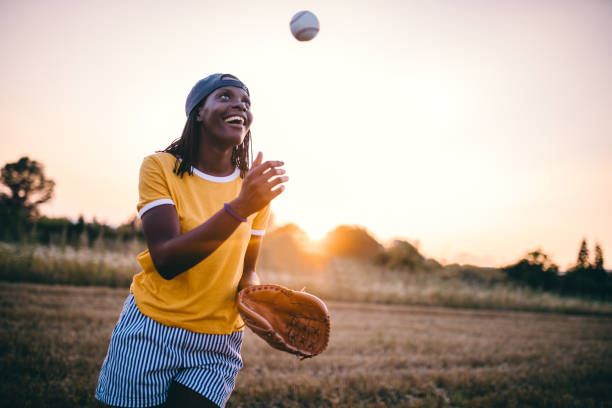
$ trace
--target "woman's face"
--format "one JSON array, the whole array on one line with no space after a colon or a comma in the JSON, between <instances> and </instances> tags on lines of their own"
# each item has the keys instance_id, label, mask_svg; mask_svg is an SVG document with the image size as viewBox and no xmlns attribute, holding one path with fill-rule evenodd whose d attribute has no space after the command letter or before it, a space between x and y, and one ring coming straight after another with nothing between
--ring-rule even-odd
<instances>
[{"instance_id":1,"label":"woman's face","mask_svg":"<svg viewBox=\"0 0 612 408\"><path fill-rule=\"evenodd\" d=\"M243 89L232 86L227 86L215 90L206 98L205 103L198 109L197 121L202 122L206 131L206 135L214 139L212 141L219 143L225 147L232 147L241 144L244 138L248 132L253 119L253 116L250 110L250 100L248 94Z\"/></svg>"}]
</instances>

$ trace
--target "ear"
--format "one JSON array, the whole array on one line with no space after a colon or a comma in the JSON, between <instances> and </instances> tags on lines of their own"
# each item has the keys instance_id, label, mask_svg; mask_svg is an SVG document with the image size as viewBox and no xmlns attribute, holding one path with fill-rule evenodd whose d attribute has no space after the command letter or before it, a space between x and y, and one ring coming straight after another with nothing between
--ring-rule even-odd
<instances>
[{"instance_id":1,"label":"ear","mask_svg":"<svg viewBox=\"0 0 612 408\"><path fill-rule=\"evenodd\" d=\"M195 109L197 109L196 121L199 122L203 122L204 120L204 106L202 105L203 106L199 106Z\"/></svg>"}]
</instances>

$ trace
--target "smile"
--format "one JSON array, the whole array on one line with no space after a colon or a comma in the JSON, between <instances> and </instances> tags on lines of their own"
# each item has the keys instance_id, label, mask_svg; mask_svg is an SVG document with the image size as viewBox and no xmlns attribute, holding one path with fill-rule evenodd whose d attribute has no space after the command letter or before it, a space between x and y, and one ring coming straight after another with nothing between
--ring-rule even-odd
<instances>
[{"instance_id":1,"label":"smile","mask_svg":"<svg viewBox=\"0 0 612 408\"><path fill-rule=\"evenodd\" d=\"M224 119L225 122L228 123L236 125L244 126L245 119L243 117L235 115L236 116L231 116Z\"/></svg>"}]
</instances>

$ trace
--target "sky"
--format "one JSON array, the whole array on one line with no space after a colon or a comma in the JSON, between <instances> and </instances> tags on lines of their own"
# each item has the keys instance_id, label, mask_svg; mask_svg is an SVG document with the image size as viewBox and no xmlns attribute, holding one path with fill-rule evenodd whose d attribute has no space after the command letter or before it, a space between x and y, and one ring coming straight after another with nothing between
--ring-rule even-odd
<instances>
[{"instance_id":1,"label":"sky","mask_svg":"<svg viewBox=\"0 0 612 408\"><path fill-rule=\"evenodd\" d=\"M423 254L445 263L459 262L485 266L506 266L538 247L564 270L575 261L582 238L592 250L597 241L609 259L612 253L612 1L511 1L236 1L229 4L217 1L12 1L0 0L0 166L26 156L44 163L46 175L56 181L55 197L41 208L45 215L92 218L118 226L136 213L138 170L144 156L166 147L183 131L185 98L196 81L213 72L233 73L249 86L253 107L253 149L264 153L264 159L283 159L290 179L285 192L272 203L275 223L295 222L315 239L339 225L361 225L384 244L400 238L416 244ZM289 20L300 9L315 12L321 24L319 35L310 42L299 42L290 35Z\"/></svg>"}]
</instances>

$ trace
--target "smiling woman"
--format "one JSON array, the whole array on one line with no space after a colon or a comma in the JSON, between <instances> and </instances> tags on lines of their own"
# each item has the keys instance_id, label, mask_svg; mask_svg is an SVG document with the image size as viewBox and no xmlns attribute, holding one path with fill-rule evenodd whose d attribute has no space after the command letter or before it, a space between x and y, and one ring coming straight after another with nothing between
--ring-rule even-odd
<instances>
[{"instance_id":1,"label":"smiling woman","mask_svg":"<svg viewBox=\"0 0 612 408\"><path fill-rule=\"evenodd\" d=\"M164 150L177 158L177 175L182 176L187 171L191 175L192 166L211 173L217 173L226 169L205 169L217 160L204 159L202 163L196 163L198 157L216 155L215 149L207 149L209 143L215 146L219 145L220 149L227 151L226 147L227 143L231 143L231 165L239 168L243 178L249 166L249 158L251 134L250 128L253 118L250 108L250 98L248 88L232 75L215 74L202 80L195 85L186 102L185 110L188 117L181 137ZM223 141L222 136L228 129L228 124L232 125L230 129L234 140ZM200 136L207 139L205 143L200 143ZM201 95L207 95L206 105ZM205 123L207 132L202 132L204 125ZM210 81L211 76L215 78L215 82ZM221 162L227 167L227 160ZM220 134L222 139L217 139Z\"/></svg>"},{"instance_id":2,"label":"smiling woman","mask_svg":"<svg viewBox=\"0 0 612 408\"><path fill-rule=\"evenodd\" d=\"M263 234L266 228L271 200L283 191L287 177L280 161L263 161L261 152L250 167L250 127L253 119L248 88L234 76L227 74L213 74L196 83L187 98L186 107L187 120L181 137L164 150L144 158L140 171L138 208L148 249L137 256L143 271L135 275L122 313L112 336L107 356L101 370L96 396L103 403L114 406L216 407L224 406L232 391L237 373L242 367L240 352L243 323L236 310L236 291L259 282L255 269Z\"/></svg>"}]
</instances>

